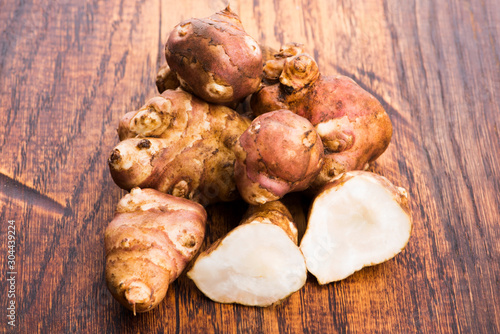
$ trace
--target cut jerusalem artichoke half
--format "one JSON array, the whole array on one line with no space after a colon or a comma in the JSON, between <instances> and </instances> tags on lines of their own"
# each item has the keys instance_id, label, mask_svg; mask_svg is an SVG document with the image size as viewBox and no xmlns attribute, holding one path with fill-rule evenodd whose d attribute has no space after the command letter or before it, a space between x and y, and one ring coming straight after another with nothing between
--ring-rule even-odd
<instances>
[{"instance_id":1,"label":"cut jerusalem artichoke half","mask_svg":"<svg viewBox=\"0 0 500 334\"><path fill-rule=\"evenodd\" d=\"M301 243L300 248L305 258L308 271L317 277L319 284L325 284L343 279L364 267L378 264L390 259L402 251L409 239L412 228L412 222L407 201L407 192L402 188L396 187L385 178L374 173L361 171L352 171L344 174L338 179L326 186L315 199L310 212L307 229Z\"/></svg>"},{"instance_id":2,"label":"cut jerusalem artichoke half","mask_svg":"<svg viewBox=\"0 0 500 334\"><path fill-rule=\"evenodd\" d=\"M187 274L204 294L214 301L224 303L236 303L252 306L267 306L277 303L298 290L306 283L307 273L304 259L297 245L297 230L292 220L291 214L281 202L275 201L259 206L251 207L242 223L223 238L214 243L209 249L199 255L192 268Z\"/></svg>"},{"instance_id":3,"label":"cut jerusalem artichoke half","mask_svg":"<svg viewBox=\"0 0 500 334\"><path fill-rule=\"evenodd\" d=\"M169 285L179 276L197 252L203 241L207 216L206 212L202 206L188 200L161 193L155 190L134 188L131 192L122 198L118 203L115 216L106 229L105 234L106 266L105 270L107 286L112 294L121 304L135 313L148 311L160 303L165 296Z\"/></svg>"}]
</instances>

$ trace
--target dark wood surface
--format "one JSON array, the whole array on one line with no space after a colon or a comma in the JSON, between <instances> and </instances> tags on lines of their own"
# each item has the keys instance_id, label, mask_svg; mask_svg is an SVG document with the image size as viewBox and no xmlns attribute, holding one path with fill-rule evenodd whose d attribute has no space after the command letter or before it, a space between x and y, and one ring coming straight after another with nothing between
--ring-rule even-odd
<instances>
[{"instance_id":1,"label":"dark wood surface","mask_svg":"<svg viewBox=\"0 0 500 334\"><path fill-rule=\"evenodd\" d=\"M0 258L0 329L7 332L44 333L248 332L287 333L500 333L500 12L497 0L470 1L324 0L231 1L232 9L239 13L247 31L262 43L278 48L283 42L303 42L315 56L323 73L348 75L380 99L392 119L395 131L390 147L373 168L410 192L414 227L409 246L395 258L383 264L367 268L338 283L320 287L311 275L305 287L279 305L265 309L213 303L202 295L185 275L170 287L165 301L155 311L135 317L112 299L104 284L103 233L123 192L111 181L106 159L118 140L115 129L122 114L136 109L156 93L154 78L158 67L164 62L163 47L168 32L182 19L207 16L226 6L226 1L91 0L14 1L0 0ZM213 241L237 224L245 208L244 204L211 206L207 241ZM8 229L11 220L15 220L15 275L16 328L8 325ZM296 196L288 199L303 230L308 201Z\"/></svg>"}]
</instances>

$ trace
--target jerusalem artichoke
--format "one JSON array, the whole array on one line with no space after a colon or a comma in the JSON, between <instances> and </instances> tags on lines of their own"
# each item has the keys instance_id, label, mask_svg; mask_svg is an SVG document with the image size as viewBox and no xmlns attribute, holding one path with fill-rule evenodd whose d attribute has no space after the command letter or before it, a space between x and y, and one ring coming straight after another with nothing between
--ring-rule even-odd
<instances>
[{"instance_id":1,"label":"jerusalem artichoke","mask_svg":"<svg viewBox=\"0 0 500 334\"><path fill-rule=\"evenodd\" d=\"M127 190L135 187L152 188L173 195L190 199L206 205L214 202L235 200L238 196L234 179L234 164L235 158L232 148L241 134L250 125L250 120L229 108L206 103L188 93L179 89L174 91L168 90L150 100L140 110L127 113L120 122L118 131L121 141L114 149L109 159L109 165L112 176L117 185Z\"/></svg>"},{"instance_id":2,"label":"jerusalem artichoke","mask_svg":"<svg viewBox=\"0 0 500 334\"><path fill-rule=\"evenodd\" d=\"M161 193L152 189L143 189L135 188L119 201L114 218L106 229L105 236L106 264L106 283L113 296L123 305L135 313L148 311L160 303L165 296L169 285L181 274L188 262L197 252L203 241L207 216L205 210L201 205L184 199Z\"/></svg>"},{"instance_id":3,"label":"jerusalem artichoke","mask_svg":"<svg viewBox=\"0 0 500 334\"><path fill-rule=\"evenodd\" d=\"M105 231L106 279L109 290L120 303L134 312L145 312L158 305L165 296L169 285L180 275L197 252L203 240L207 215L202 205L237 199L240 194L251 206L240 225L201 254L187 274L207 297L217 302L259 306L274 305L297 291L305 284L308 270L323 284L342 279L366 266L386 261L400 252L408 241L412 227L405 190L394 186L385 178L363 170L386 150L392 135L392 124L380 102L351 79L344 76L323 77L313 58L305 52L303 44L288 43L278 52L268 47L261 47L245 32L238 16L229 7L207 18L186 20L174 27L165 46L166 64L160 68L155 82L161 95L151 98L141 109L125 114L119 123L118 134L121 141L113 150L108 161L111 174L117 185L131 192L119 201L114 218ZM299 247L297 230L290 213L278 200L288 192L304 190L310 186L319 193L313 203L306 232ZM232 109L252 93L251 107L257 118L252 122Z\"/></svg>"},{"instance_id":4,"label":"jerusalem artichoke","mask_svg":"<svg viewBox=\"0 0 500 334\"><path fill-rule=\"evenodd\" d=\"M332 183L327 184L315 199L310 212L307 229L301 243L300 248L305 258L308 270L317 277L319 284L325 284L343 279L364 267L384 262L398 254L405 246L409 239L412 227L412 222L408 206L407 192L403 189L395 186L382 176L370 172L360 171L353 171L344 174Z\"/></svg>"},{"instance_id":5,"label":"jerusalem artichoke","mask_svg":"<svg viewBox=\"0 0 500 334\"><path fill-rule=\"evenodd\" d=\"M234 147L236 156L235 173L236 184L241 195L248 203L256 205L280 199L287 193L306 189L319 173L323 163L323 146L320 138L313 126L308 120L287 110L278 110L261 115L254 119L250 127L242 134Z\"/></svg>"},{"instance_id":6,"label":"jerusalem artichoke","mask_svg":"<svg viewBox=\"0 0 500 334\"><path fill-rule=\"evenodd\" d=\"M297 246L297 230L294 224L290 213L282 203L275 201L261 206L251 207L242 223L222 239L216 242L207 250L199 255L192 268L187 274L205 295L216 302L229 303L236 303L253 306L267 306L277 303L301 288L306 282L307 272L302 254Z\"/></svg>"},{"instance_id":7,"label":"jerusalem artichoke","mask_svg":"<svg viewBox=\"0 0 500 334\"><path fill-rule=\"evenodd\" d=\"M181 84L182 88L209 102L233 106L250 94L258 90L262 76L262 52L257 42L245 32L239 18L229 7L209 17L201 19L193 18L179 23L170 34L165 47L166 60L171 69L176 72Z\"/></svg>"},{"instance_id":8,"label":"jerusalem artichoke","mask_svg":"<svg viewBox=\"0 0 500 334\"><path fill-rule=\"evenodd\" d=\"M320 75L317 65L313 58L303 53L287 58L277 84L265 86L257 93L252 96L251 104L253 112L258 115L278 109L288 109L297 114L306 118L314 125L322 140L325 151L325 162L319 175L313 183L313 187L318 189L338 175L346 171L366 169L368 165L382 154L388 146L392 136L392 123L379 101L349 78L344 76L329 77Z\"/></svg>"}]
</instances>

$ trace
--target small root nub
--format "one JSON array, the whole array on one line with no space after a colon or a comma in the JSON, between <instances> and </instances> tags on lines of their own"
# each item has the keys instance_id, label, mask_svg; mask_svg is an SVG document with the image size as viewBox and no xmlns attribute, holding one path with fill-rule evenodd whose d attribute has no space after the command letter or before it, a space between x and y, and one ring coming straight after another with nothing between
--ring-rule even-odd
<instances>
[{"instance_id":1,"label":"small root nub","mask_svg":"<svg viewBox=\"0 0 500 334\"><path fill-rule=\"evenodd\" d=\"M137 148L140 149L147 149L151 147L151 143L148 139L144 139L142 140L137 144Z\"/></svg>"}]
</instances>

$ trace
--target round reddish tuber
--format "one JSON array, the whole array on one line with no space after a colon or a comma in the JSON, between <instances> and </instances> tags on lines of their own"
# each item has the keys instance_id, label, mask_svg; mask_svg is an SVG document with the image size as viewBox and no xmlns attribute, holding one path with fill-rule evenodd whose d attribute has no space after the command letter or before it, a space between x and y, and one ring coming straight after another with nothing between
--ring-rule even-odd
<instances>
[{"instance_id":1,"label":"round reddish tuber","mask_svg":"<svg viewBox=\"0 0 500 334\"><path fill-rule=\"evenodd\" d=\"M262 77L262 52L257 42L245 32L239 18L229 7L209 17L200 19L192 18L182 22L175 27L169 36L165 49L166 60L170 68L176 73L182 87L208 102L233 106L246 97L259 89Z\"/></svg>"},{"instance_id":2,"label":"round reddish tuber","mask_svg":"<svg viewBox=\"0 0 500 334\"><path fill-rule=\"evenodd\" d=\"M257 93L252 96L251 103L252 110L255 114L260 115L281 108L289 109L293 112L308 119L314 126L322 140L325 151L325 162L321 171L317 178L313 183L313 187L317 189L340 174L352 170L363 170L386 150L392 137L392 124L386 112L378 100L348 77L342 76L329 77L320 75L316 63L313 58L306 54L300 54L287 58L277 84L265 86Z\"/></svg>"},{"instance_id":3,"label":"round reddish tuber","mask_svg":"<svg viewBox=\"0 0 500 334\"><path fill-rule=\"evenodd\" d=\"M241 136L233 149L236 155L235 172L236 183L241 196L250 204L261 204L281 198L287 193L306 189L316 177L321 169L323 162L323 146L320 138L313 126L308 120L288 110L277 110L257 117L250 126Z\"/></svg>"}]
</instances>

